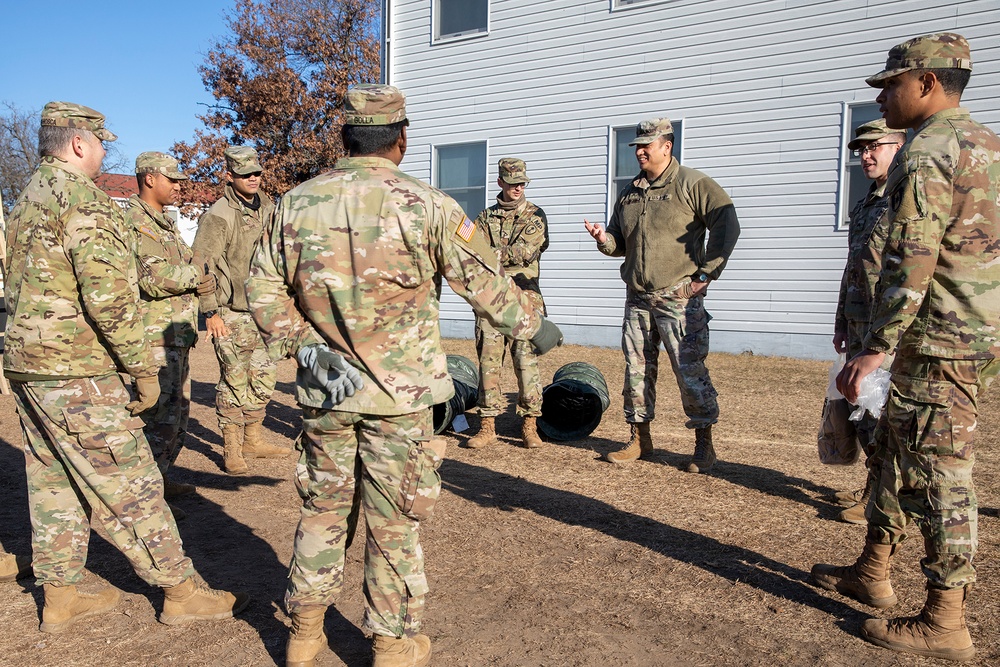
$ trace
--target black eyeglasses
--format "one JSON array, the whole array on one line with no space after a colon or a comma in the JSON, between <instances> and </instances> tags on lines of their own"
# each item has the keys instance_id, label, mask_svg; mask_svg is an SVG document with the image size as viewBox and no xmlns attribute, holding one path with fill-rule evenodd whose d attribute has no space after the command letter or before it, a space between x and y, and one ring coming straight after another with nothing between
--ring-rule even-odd
<instances>
[{"instance_id":1,"label":"black eyeglasses","mask_svg":"<svg viewBox=\"0 0 1000 667\"><path fill-rule=\"evenodd\" d=\"M885 145L900 145L900 142L876 142L862 148L852 150L851 152L854 157L861 157L868 153L874 153L877 149L877 147Z\"/></svg>"}]
</instances>

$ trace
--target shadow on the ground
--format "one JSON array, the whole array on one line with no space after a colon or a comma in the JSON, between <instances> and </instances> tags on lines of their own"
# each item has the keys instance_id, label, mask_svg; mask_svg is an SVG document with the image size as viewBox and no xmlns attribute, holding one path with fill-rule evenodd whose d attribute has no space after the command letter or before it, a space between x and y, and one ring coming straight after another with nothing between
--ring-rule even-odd
<instances>
[{"instance_id":1,"label":"shadow on the ground","mask_svg":"<svg viewBox=\"0 0 1000 667\"><path fill-rule=\"evenodd\" d=\"M730 581L743 583L780 598L814 607L839 618L850 618L854 624L865 616L850 606L823 595L806 583L807 573L744 548L723 543L715 539L618 509L604 502L582 495L539 485L520 478L455 460L446 460L441 467L444 488L458 496L485 507L494 507L507 511L522 509L566 524L595 530L620 540L634 543L681 562L687 563Z\"/></svg>"}]
</instances>

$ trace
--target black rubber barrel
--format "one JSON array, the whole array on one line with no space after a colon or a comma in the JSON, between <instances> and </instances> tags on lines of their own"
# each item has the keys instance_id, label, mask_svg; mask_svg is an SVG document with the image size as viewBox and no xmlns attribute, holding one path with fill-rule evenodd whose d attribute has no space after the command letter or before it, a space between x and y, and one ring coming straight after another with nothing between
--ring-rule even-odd
<instances>
[{"instance_id":1,"label":"black rubber barrel","mask_svg":"<svg viewBox=\"0 0 1000 667\"><path fill-rule=\"evenodd\" d=\"M605 378L595 366L585 362L572 362L563 366L554 374L552 383L543 389L542 416L537 420L538 429L551 440L562 441L576 440L590 435L600 423L604 412L610 404Z\"/></svg>"},{"instance_id":2,"label":"black rubber barrel","mask_svg":"<svg viewBox=\"0 0 1000 667\"><path fill-rule=\"evenodd\" d=\"M447 355L447 369L453 380L455 394L448 402L435 405L433 409L434 423L434 434L441 434L450 427L455 417L476 406L478 396L479 380L478 366L467 358L460 355Z\"/></svg>"}]
</instances>

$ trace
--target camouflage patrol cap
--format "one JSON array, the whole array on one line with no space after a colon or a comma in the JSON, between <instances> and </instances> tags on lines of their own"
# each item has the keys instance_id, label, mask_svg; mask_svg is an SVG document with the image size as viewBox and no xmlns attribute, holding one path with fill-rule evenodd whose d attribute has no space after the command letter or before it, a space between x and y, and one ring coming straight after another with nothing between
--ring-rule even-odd
<instances>
[{"instance_id":1,"label":"camouflage patrol cap","mask_svg":"<svg viewBox=\"0 0 1000 667\"><path fill-rule=\"evenodd\" d=\"M104 127L105 116L93 109L82 105L67 102L53 101L46 104L41 114L41 126L64 127L91 131L101 141L115 141L118 136Z\"/></svg>"},{"instance_id":2,"label":"camouflage patrol cap","mask_svg":"<svg viewBox=\"0 0 1000 667\"><path fill-rule=\"evenodd\" d=\"M660 137L668 135L673 133L672 124L668 118L657 118L649 120L643 121L638 124L636 128L636 137L633 141L629 143L629 146L642 145L647 145L653 142Z\"/></svg>"},{"instance_id":3,"label":"camouflage patrol cap","mask_svg":"<svg viewBox=\"0 0 1000 667\"><path fill-rule=\"evenodd\" d=\"M230 146L225 149L224 153L227 169L231 172L238 175L245 175L255 173L261 173L263 169L259 162L257 151L250 147L246 146Z\"/></svg>"},{"instance_id":4,"label":"camouflage patrol cap","mask_svg":"<svg viewBox=\"0 0 1000 667\"><path fill-rule=\"evenodd\" d=\"M516 158L501 158L498 163L499 176L502 181L510 185L530 183L531 179L527 176L526 169L526 165L524 161Z\"/></svg>"},{"instance_id":5,"label":"camouflage patrol cap","mask_svg":"<svg viewBox=\"0 0 1000 667\"><path fill-rule=\"evenodd\" d=\"M908 71L918 69L953 68L971 70L972 64L969 44L963 36L955 33L937 33L914 38L893 47L889 52L884 70L866 79L867 85L878 88L883 87L886 80Z\"/></svg>"},{"instance_id":6,"label":"camouflage patrol cap","mask_svg":"<svg viewBox=\"0 0 1000 667\"><path fill-rule=\"evenodd\" d=\"M135 163L135 171L136 175L140 175L148 173L160 173L172 180L186 180L189 178L184 173L180 171L178 161L173 157L165 153L159 152L143 152L137 156Z\"/></svg>"},{"instance_id":7,"label":"camouflage patrol cap","mask_svg":"<svg viewBox=\"0 0 1000 667\"><path fill-rule=\"evenodd\" d=\"M877 140L895 134L905 134L905 130L896 129L888 127L884 119L878 119L858 126L855 131L855 138L848 143L848 150L855 150L859 149L871 141Z\"/></svg>"},{"instance_id":8,"label":"camouflage patrol cap","mask_svg":"<svg viewBox=\"0 0 1000 667\"><path fill-rule=\"evenodd\" d=\"M344 100L345 124L350 125L373 126L388 125L402 121L406 121L405 96L399 89L393 86L380 84L360 84L352 87L348 90Z\"/></svg>"}]
</instances>

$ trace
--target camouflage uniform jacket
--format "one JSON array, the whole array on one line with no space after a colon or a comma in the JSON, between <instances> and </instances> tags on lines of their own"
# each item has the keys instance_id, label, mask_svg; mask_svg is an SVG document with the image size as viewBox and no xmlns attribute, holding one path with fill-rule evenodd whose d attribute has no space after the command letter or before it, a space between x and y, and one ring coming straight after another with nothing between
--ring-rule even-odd
<instances>
[{"instance_id":1,"label":"camouflage uniform jacket","mask_svg":"<svg viewBox=\"0 0 1000 667\"><path fill-rule=\"evenodd\" d=\"M378 156L340 159L333 170L295 187L283 197L279 211L254 259L248 289L252 312L274 359L295 354L301 346L324 342L361 371L366 387L336 406L338 410L377 415L407 414L447 401L455 392L440 340L439 321L440 276L444 277L457 294L470 302L475 312L511 338L528 339L540 329L542 314L507 277L486 240L454 200L442 192L400 171L394 163ZM296 388L299 404L314 407L332 407L321 388L304 385L301 374Z\"/></svg>"},{"instance_id":2,"label":"camouflage uniform jacket","mask_svg":"<svg viewBox=\"0 0 1000 667\"><path fill-rule=\"evenodd\" d=\"M126 215L134 230L135 253L138 265L140 294L140 308L144 320L146 336L152 346L191 347L197 340L198 301L194 292L203 272L201 268L191 264L192 252L181 236L174 222L161 213L155 211L136 195L132 195Z\"/></svg>"},{"instance_id":3,"label":"camouflage uniform jacket","mask_svg":"<svg viewBox=\"0 0 1000 667\"><path fill-rule=\"evenodd\" d=\"M740 229L735 207L726 192L713 180L699 171L682 166L673 158L663 174L650 183L642 173L619 196L606 231L608 238L604 244L598 244L599 250L606 255L625 258L621 268L622 279L631 290L638 292L650 292L674 286L684 278L704 272L714 279L719 277L736 243Z\"/></svg>"},{"instance_id":4,"label":"camouflage uniform jacket","mask_svg":"<svg viewBox=\"0 0 1000 667\"><path fill-rule=\"evenodd\" d=\"M236 311L247 312L249 308L246 298L245 285L254 251L265 226L269 225L274 213L274 203L265 193L259 192L261 204L258 210L254 211L244 205L230 184L226 184L224 196L217 201L200 217L196 234L192 247L195 257L195 264L200 267L206 262L217 277L217 289L215 294L201 297L200 306L202 312L215 310L221 305Z\"/></svg>"},{"instance_id":5,"label":"camouflage uniform jacket","mask_svg":"<svg viewBox=\"0 0 1000 667\"><path fill-rule=\"evenodd\" d=\"M482 211L475 221L479 231L485 235L492 247L496 250L499 260L506 272L520 288L540 293L538 281L540 256L548 247L549 242L546 217L542 209L523 199L515 209L503 209L498 195L498 203Z\"/></svg>"},{"instance_id":6,"label":"camouflage uniform jacket","mask_svg":"<svg viewBox=\"0 0 1000 667\"><path fill-rule=\"evenodd\" d=\"M122 370L137 378L157 375L158 369L146 339L138 303L137 269L132 251L132 234L119 206L77 168L56 157L45 156L16 203L8 222L9 270L5 297L9 313L3 361L5 372L52 378L99 377Z\"/></svg>"},{"instance_id":7,"label":"camouflage uniform jacket","mask_svg":"<svg viewBox=\"0 0 1000 667\"><path fill-rule=\"evenodd\" d=\"M956 108L937 112L918 128L909 142L900 149L890 170L885 193L889 200L890 231L886 245L872 325L864 344L867 349L891 353L898 345L901 353L953 359L991 358L1000 355L1000 138L989 129L971 119L966 109Z\"/></svg>"},{"instance_id":8,"label":"camouflage uniform jacket","mask_svg":"<svg viewBox=\"0 0 1000 667\"><path fill-rule=\"evenodd\" d=\"M873 301L882 264L882 255L888 234L889 222L886 213L888 201L884 196L885 185L879 186L873 182L866 196L857 203L850 213L847 261L841 282L835 325L836 331L848 332L848 322L870 322Z\"/></svg>"}]
</instances>

